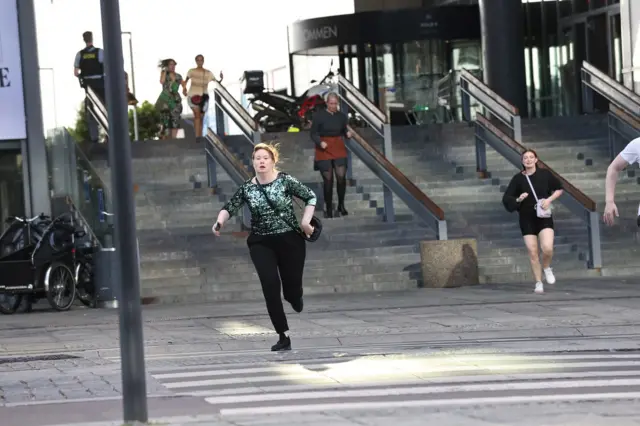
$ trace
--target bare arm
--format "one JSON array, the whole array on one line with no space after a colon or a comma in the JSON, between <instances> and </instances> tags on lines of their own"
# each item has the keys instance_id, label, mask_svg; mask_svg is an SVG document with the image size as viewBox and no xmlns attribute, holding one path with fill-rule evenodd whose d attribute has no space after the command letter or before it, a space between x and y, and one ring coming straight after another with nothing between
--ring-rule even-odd
<instances>
[{"instance_id":1,"label":"bare arm","mask_svg":"<svg viewBox=\"0 0 640 426\"><path fill-rule=\"evenodd\" d=\"M165 81L166 81L166 77L167 73L165 70L162 70L160 76L160 84L164 85Z\"/></svg>"},{"instance_id":2,"label":"bare arm","mask_svg":"<svg viewBox=\"0 0 640 426\"><path fill-rule=\"evenodd\" d=\"M219 212L216 222L220 224L221 226L222 227L226 221L230 218L230 214L227 210L223 209Z\"/></svg>"},{"instance_id":3,"label":"bare arm","mask_svg":"<svg viewBox=\"0 0 640 426\"><path fill-rule=\"evenodd\" d=\"M80 64L81 59L81 55L80 52L78 52L75 57L74 62L74 75L75 77L79 77L81 73Z\"/></svg>"},{"instance_id":4,"label":"bare arm","mask_svg":"<svg viewBox=\"0 0 640 426\"><path fill-rule=\"evenodd\" d=\"M311 221L313 217L315 210L315 205L306 205L304 209L303 214L301 220L301 224L309 224Z\"/></svg>"},{"instance_id":5,"label":"bare arm","mask_svg":"<svg viewBox=\"0 0 640 426\"><path fill-rule=\"evenodd\" d=\"M615 195L615 190L618 177L619 173L623 171L627 167L629 163L623 159L619 154L611 163L608 168L607 171L605 183L605 199L606 203L614 203Z\"/></svg>"},{"instance_id":6,"label":"bare arm","mask_svg":"<svg viewBox=\"0 0 640 426\"><path fill-rule=\"evenodd\" d=\"M561 189L554 191L550 197L548 197L548 200L551 202L555 201L558 198L562 195L564 191Z\"/></svg>"}]
</instances>

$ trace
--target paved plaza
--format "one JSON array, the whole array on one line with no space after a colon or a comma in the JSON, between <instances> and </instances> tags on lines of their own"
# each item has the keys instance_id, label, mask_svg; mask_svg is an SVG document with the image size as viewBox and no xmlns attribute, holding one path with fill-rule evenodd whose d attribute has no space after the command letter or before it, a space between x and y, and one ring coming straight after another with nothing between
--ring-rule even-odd
<instances>
[{"instance_id":1,"label":"paved plaza","mask_svg":"<svg viewBox=\"0 0 640 426\"><path fill-rule=\"evenodd\" d=\"M607 279L558 283L541 296L520 285L501 285L451 289L424 289L400 293L358 294L306 297L304 313L296 314L288 307L293 347L292 352L272 353L267 350L276 340L262 301L183 306L148 306L144 308L145 343L150 416L160 425L280 425L285 414L289 424L351 426L440 424L445 425L518 425L640 425L640 411L631 403L640 397L640 282ZM45 310L2 317L0 324L0 416L3 426L98 425L120 425L122 416L118 312L77 308L64 314Z\"/></svg>"}]
</instances>

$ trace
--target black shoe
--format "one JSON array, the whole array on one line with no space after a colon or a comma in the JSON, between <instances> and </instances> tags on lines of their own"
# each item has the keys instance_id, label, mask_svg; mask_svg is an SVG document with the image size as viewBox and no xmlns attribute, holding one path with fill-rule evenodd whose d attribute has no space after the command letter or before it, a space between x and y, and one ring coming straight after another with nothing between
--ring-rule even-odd
<instances>
[{"instance_id":1,"label":"black shoe","mask_svg":"<svg viewBox=\"0 0 640 426\"><path fill-rule=\"evenodd\" d=\"M291 305L295 312L299 313L303 311L304 304L302 296L297 302L292 302Z\"/></svg>"},{"instance_id":2,"label":"black shoe","mask_svg":"<svg viewBox=\"0 0 640 426\"><path fill-rule=\"evenodd\" d=\"M333 212L329 210L328 210L326 211L325 212L324 217L327 218L333 218Z\"/></svg>"},{"instance_id":3,"label":"black shoe","mask_svg":"<svg viewBox=\"0 0 640 426\"><path fill-rule=\"evenodd\" d=\"M284 338L280 338L278 342L274 345L271 347L271 351L284 351L291 350L291 341L289 337L288 336L283 339Z\"/></svg>"},{"instance_id":4,"label":"black shoe","mask_svg":"<svg viewBox=\"0 0 640 426\"><path fill-rule=\"evenodd\" d=\"M349 214L344 205L339 205L338 207L338 211L341 216L347 216Z\"/></svg>"},{"instance_id":5,"label":"black shoe","mask_svg":"<svg viewBox=\"0 0 640 426\"><path fill-rule=\"evenodd\" d=\"M640 215L638 215L637 220L637 224L639 228L640 226Z\"/></svg>"}]
</instances>

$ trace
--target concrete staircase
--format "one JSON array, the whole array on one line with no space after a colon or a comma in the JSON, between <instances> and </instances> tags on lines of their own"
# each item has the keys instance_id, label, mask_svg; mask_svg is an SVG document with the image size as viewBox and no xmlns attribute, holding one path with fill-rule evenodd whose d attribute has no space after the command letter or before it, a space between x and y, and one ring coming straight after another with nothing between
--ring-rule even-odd
<instances>
[{"instance_id":1,"label":"concrete staircase","mask_svg":"<svg viewBox=\"0 0 640 426\"><path fill-rule=\"evenodd\" d=\"M153 141L134 145L133 160L134 176L139 189L136 195L136 212L141 255L142 296L147 303L169 303L199 301L241 300L262 298L260 285L249 258L238 218L233 218L220 238L213 237L210 228L218 212L237 187L218 166L218 185L214 195L206 186L206 164L203 145L183 139L174 141ZM532 283L531 273L515 215L506 212L501 204L502 192L517 170L491 149L487 150L490 178L476 178L473 130L466 124L450 124L431 128L404 127L394 128L394 163L446 212L450 238L472 237L478 239L481 282L487 283ZM387 224L382 218L382 183L355 157L353 167L354 182L347 189L346 204L351 215L326 220L322 240L308 246L305 294L399 290L421 286L418 245L420 241L434 238L434 233L414 217L401 200L395 198L396 222ZM527 121L524 125L525 144L537 150L541 158L562 175L600 203L604 197L603 183L607 164L606 126L602 118L572 118ZM605 268L600 272L604 275L634 275L640 268L634 243L637 181L633 171L619 180L618 203L622 215L631 218L615 228L602 228ZM555 213L557 240L554 268L559 279L592 276L598 272L586 269L587 252L586 229L581 221L558 203ZM319 199L317 214L322 217L321 176L312 168L313 146L307 133L266 134L264 139L276 138L282 154L280 169L292 174L313 188ZM225 144L249 166L251 147L241 136L225 138ZM375 146L381 146L381 139L365 129L362 134ZM98 160L104 178L109 179L109 170Z\"/></svg>"},{"instance_id":2,"label":"concrete staircase","mask_svg":"<svg viewBox=\"0 0 640 426\"><path fill-rule=\"evenodd\" d=\"M475 153L473 128L461 123L427 129L411 128L394 128L393 158L396 165L441 207L445 210L450 230L450 237L465 236L478 238L480 247L491 247L491 252L480 249L479 260L484 282L504 282L531 281L526 253L521 240L516 214L507 214L501 203L502 194L513 175L517 172L516 168L491 148L487 147L487 160L490 177L482 180L476 177ZM536 150L539 156L551 167L597 202L600 210L604 209L604 180L608 160L606 117L589 116L556 118L525 121L523 125L523 144ZM619 181L616 199L622 218L619 225L612 228L601 227L604 267L601 274L608 276L635 275L640 269L640 263L637 258L635 219L639 200L637 171L631 168ZM554 268L559 278L580 277L600 274L585 268L588 252L586 227L560 203L556 203L555 217L557 236L556 254ZM380 147L382 141L372 133L365 131L369 139ZM381 200L381 192L371 198Z\"/></svg>"},{"instance_id":3,"label":"concrete staircase","mask_svg":"<svg viewBox=\"0 0 640 426\"><path fill-rule=\"evenodd\" d=\"M169 303L199 301L241 300L262 298L261 288L246 248L246 235L240 232L239 218L232 218L221 238L214 238L210 229L219 211L237 187L218 166L218 186L214 195L206 186L206 162L202 144L182 140L152 141L136 144L133 154L134 179L139 188L136 197L136 213L141 259L142 297L146 303ZM423 238L433 238L431 231L407 216L398 223L384 223L376 207L352 186L348 190L347 200L351 215L324 221L325 226L321 241L308 245L307 266L305 273L305 294L399 290L419 287L419 253L415 242ZM281 140L283 156L280 167L310 185L317 193L321 193L319 174L313 171L311 145L305 133L294 138ZM228 143L237 150L251 148L243 140L231 137ZM105 179L110 179L110 171L102 160L94 160ZM317 214L323 216L320 209Z\"/></svg>"}]
</instances>

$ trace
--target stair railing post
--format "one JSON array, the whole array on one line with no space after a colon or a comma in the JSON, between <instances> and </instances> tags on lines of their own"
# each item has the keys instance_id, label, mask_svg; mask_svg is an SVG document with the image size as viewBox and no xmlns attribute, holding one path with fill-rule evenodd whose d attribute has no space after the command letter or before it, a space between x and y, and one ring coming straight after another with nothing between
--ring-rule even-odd
<instances>
[{"instance_id":1,"label":"stair railing post","mask_svg":"<svg viewBox=\"0 0 640 426\"><path fill-rule=\"evenodd\" d=\"M589 251L590 257L588 265L590 269L598 269L602 268L602 255L601 244L600 223L600 219L598 211L588 211L589 219L588 229L589 245Z\"/></svg>"},{"instance_id":2,"label":"stair railing post","mask_svg":"<svg viewBox=\"0 0 640 426\"><path fill-rule=\"evenodd\" d=\"M610 157L610 161L614 160L616 155L615 150L617 143L617 136L613 126L614 126L612 115L610 111L607 116L608 131L609 153Z\"/></svg>"},{"instance_id":3,"label":"stair railing post","mask_svg":"<svg viewBox=\"0 0 640 426\"><path fill-rule=\"evenodd\" d=\"M225 128L224 112L222 106L222 99L217 88L214 91L215 115L216 132L220 137L224 137L226 129Z\"/></svg>"},{"instance_id":4,"label":"stair railing post","mask_svg":"<svg viewBox=\"0 0 640 426\"><path fill-rule=\"evenodd\" d=\"M338 90L340 101L340 111L346 115L348 120L349 114L349 106L345 100L346 91L342 84L338 83ZM350 149L347 149L347 173L346 177L349 182L353 184L352 154Z\"/></svg>"},{"instance_id":5,"label":"stair railing post","mask_svg":"<svg viewBox=\"0 0 640 426\"><path fill-rule=\"evenodd\" d=\"M582 83L582 99L583 105L582 105L584 113L593 113L594 109L593 94L593 90L586 84ZM583 71L583 82L585 78L592 78L587 76Z\"/></svg>"},{"instance_id":6,"label":"stair railing post","mask_svg":"<svg viewBox=\"0 0 640 426\"><path fill-rule=\"evenodd\" d=\"M208 188L217 188L217 168L216 161L209 155L205 154L207 161L207 168Z\"/></svg>"},{"instance_id":7,"label":"stair railing post","mask_svg":"<svg viewBox=\"0 0 640 426\"><path fill-rule=\"evenodd\" d=\"M393 192L387 185L383 185L384 214L384 220L387 222L395 222L395 213L393 201ZM384 137L383 148L383 154L389 162L393 163L392 142L392 135L390 123L383 123L383 133Z\"/></svg>"},{"instance_id":8,"label":"stair railing post","mask_svg":"<svg viewBox=\"0 0 640 426\"><path fill-rule=\"evenodd\" d=\"M521 117L518 115L514 115L512 119L513 133L514 140L520 143L522 143L522 130Z\"/></svg>"}]
</instances>

